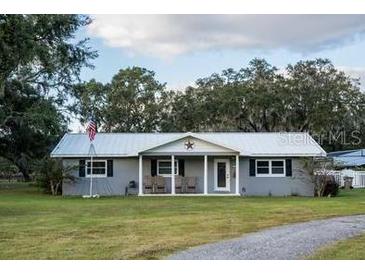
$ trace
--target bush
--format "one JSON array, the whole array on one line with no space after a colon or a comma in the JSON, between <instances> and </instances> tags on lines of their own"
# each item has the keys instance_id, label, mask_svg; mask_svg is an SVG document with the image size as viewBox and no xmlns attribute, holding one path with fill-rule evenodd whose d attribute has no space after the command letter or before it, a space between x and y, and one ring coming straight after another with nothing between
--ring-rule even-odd
<instances>
[{"instance_id":1,"label":"bush","mask_svg":"<svg viewBox=\"0 0 365 274\"><path fill-rule=\"evenodd\" d=\"M310 182L314 184L314 195L318 197L329 196L327 195L336 196L338 193L338 189L339 187L336 182L335 177L331 174L331 170L335 169L334 168L332 159L322 158L308 158L303 161L303 166L305 171L307 171L303 173L305 174L304 178L309 177Z\"/></svg>"},{"instance_id":2,"label":"bush","mask_svg":"<svg viewBox=\"0 0 365 274\"><path fill-rule=\"evenodd\" d=\"M0 179L5 179L9 182L14 179L18 172L18 168L13 164L9 161L5 159L0 157Z\"/></svg>"},{"instance_id":3,"label":"bush","mask_svg":"<svg viewBox=\"0 0 365 274\"><path fill-rule=\"evenodd\" d=\"M36 163L36 179L38 183L39 181L40 186L44 188L47 192L53 194L51 195L56 195L61 194L62 190L62 182L65 180L69 180L73 182L74 178L71 174L71 170L75 167L64 167L61 160L57 159L53 159L48 157L46 157Z\"/></svg>"},{"instance_id":4,"label":"bush","mask_svg":"<svg viewBox=\"0 0 365 274\"><path fill-rule=\"evenodd\" d=\"M337 196L339 190L339 186L336 182L335 177L332 175L319 175L315 176L315 178L316 183L315 184L315 196L321 197L332 196Z\"/></svg>"},{"instance_id":5,"label":"bush","mask_svg":"<svg viewBox=\"0 0 365 274\"><path fill-rule=\"evenodd\" d=\"M323 196L328 196L330 195L332 197L337 196L339 191L339 185L335 182L330 182L332 183L328 183L325 187L323 194Z\"/></svg>"}]
</instances>

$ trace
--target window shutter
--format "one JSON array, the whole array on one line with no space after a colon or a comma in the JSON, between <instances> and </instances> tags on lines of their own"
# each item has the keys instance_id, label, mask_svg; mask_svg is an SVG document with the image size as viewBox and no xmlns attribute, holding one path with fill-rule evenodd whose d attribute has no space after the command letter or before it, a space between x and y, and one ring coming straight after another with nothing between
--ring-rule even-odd
<instances>
[{"instance_id":1,"label":"window shutter","mask_svg":"<svg viewBox=\"0 0 365 274\"><path fill-rule=\"evenodd\" d=\"M178 162L179 169L178 173L179 175L184 177L185 176L184 159L179 159Z\"/></svg>"},{"instance_id":2,"label":"window shutter","mask_svg":"<svg viewBox=\"0 0 365 274\"><path fill-rule=\"evenodd\" d=\"M79 160L79 177L85 177L85 160Z\"/></svg>"},{"instance_id":3,"label":"window shutter","mask_svg":"<svg viewBox=\"0 0 365 274\"><path fill-rule=\"evenodd\" d=\"M292 177L292 159L287 159L285 160L286 168L286 176L290 177L291 175Z\"/></svg>"},{"instance_id":4,"label":"window shutter","mask_svg":"<svg viewBox=\"0 0 365 274\"><path fill-rule=\"evenodd\" d=\"M156 176L157 174L157 160L155 159L151 159L151 176Z\"/></svg>"},{"instance_id":5,"label":"window shutter","mask_svg":"<svg viewBox=\"0 0 365 274\"><path fill-rule=\"evenodd\" d=\"M249 162L249 175L252 176L256 176L256 163L255 159L250 159Z\"/></svg>"},{"instance_id":6,"label":"window shutter","mask_svg":"<svg viewBox=\"0 0 365 274\"><path fill-rule=\"evenodd\" d=\"M113 160L107 160L107 177L113 177Z\"/></svg>"}]
</instances>

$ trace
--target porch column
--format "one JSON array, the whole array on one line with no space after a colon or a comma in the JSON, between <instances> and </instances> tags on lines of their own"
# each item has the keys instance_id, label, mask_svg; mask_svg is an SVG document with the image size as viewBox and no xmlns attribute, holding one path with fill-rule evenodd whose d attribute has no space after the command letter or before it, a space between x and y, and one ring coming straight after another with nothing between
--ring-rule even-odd
<instances>
[{"instance_id":1,"label":"porch column","mask_svg":"<svg viewBox=\"0 0 365 274\"><path fill-rule=\"evenodd\" d=\"M138 183L139 189L139 194L140 196L143 195L143 160L142 155L139 155L139 185Z\"/></svg>"},{"instance_id":2,"label":"porch column","mask_svg":"<svg viewBox=\"0 0 365 274\"><path fill-rule=\"evenodd\" d=\"M171 194L174 195L175 195L175 159L174 155L171 155Z\"/></svg>"},{"instance_id":3,"label":"porch column","mask_svg":"<svg viewBox=\"0 0 365 274\"><path fill-rule=\"evenodd\" d=\"M239 195L239 155L236 155L236 181L235 194Z\"/></svg>"},{"instance_id":4,"label":"porch column","mask_svg":"<svg viewBox=\"0 0 365 274\"><path fill-rule=\"evenodd\" d=\"M206 155L204 155L204 195L207 195L208 193L208 156Z\"/></svg>"}]
</instances>

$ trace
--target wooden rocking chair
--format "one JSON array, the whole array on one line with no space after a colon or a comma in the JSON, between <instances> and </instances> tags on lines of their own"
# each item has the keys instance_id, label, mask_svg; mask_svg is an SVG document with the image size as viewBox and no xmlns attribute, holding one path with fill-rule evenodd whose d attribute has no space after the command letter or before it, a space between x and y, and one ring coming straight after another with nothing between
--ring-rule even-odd
<instances>
[{"instance_id":1,"label":"wooden rocking chair","mask_svg":"<svg viewBox=\"0 0 365 274\"><path fill-rule=\"evenodd\" d=\"M166 193L166 187L165 178L161 176L157 176L153 178L155 178L155 181L156 193Z\"/></svg>"},{"instance_id":2,"label":"wooden rocking chair","mask_svg":"<svg viewBox=\"0 0 365 274\"><path fill-rule=\"evenodd\" d=\"M175 193L182 193L184 192L182 176L175 176Z\"/></svg>"},{"instance_id":3,"label":"wooden rocking chair","mask_svg":"<svg viewBox=\"0 0 365 274\"><path fill-rule=\"evenodd\" d=\"M150 194L154 192L153 189L154 191L153 181L151 176L146 176L145 175L143 184L144 188L144 193L146 194Z\"/></svg>"},{"instance_id":4,"label":"wooden rocking chair","mask_svg":"<svg viewBox=\"0 0 365 274\"><path fill-rule=\"evenodd\" d=\"M197 183L196 177L186 177L186 192L189 193L196 193L196 189Z\"/></svg>"}]
</instances>

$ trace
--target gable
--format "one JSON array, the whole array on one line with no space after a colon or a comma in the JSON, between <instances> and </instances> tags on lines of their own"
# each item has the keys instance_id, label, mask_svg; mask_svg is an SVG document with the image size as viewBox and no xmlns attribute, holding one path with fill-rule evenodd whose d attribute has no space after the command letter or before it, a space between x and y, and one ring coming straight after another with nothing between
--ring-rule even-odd
<instances>
[{"instance_id":1,"label":"gable","mask_svg":"<svg viewBox=\"0 0 365 274\"><path fill-rule=\"evenodd\" d=\"M149 149L144 151L144 153L231 153L238 152L229 148L197 138L189 136L183 138Z\"/></svg>"}]
</instances>

